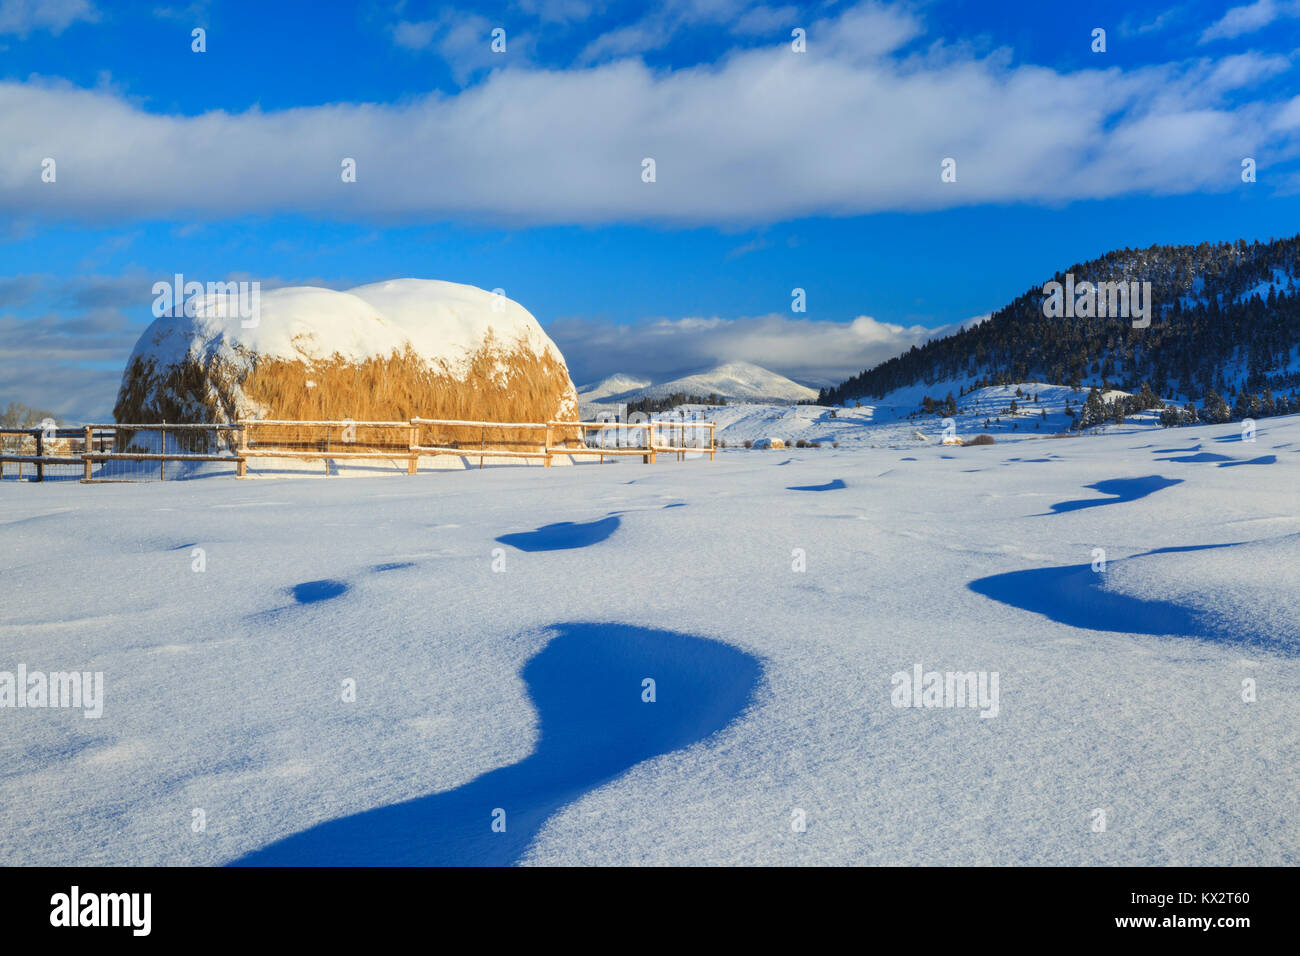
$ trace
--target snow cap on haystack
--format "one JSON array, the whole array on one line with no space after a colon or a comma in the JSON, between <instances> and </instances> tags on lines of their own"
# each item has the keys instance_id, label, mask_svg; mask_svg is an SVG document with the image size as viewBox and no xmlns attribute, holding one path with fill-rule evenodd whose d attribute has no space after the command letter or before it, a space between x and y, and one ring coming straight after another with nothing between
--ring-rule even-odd
<instances>
[{"instance_id":1,"label":"snow cap on haystack","mask_svg":"<svg viewBox=\"0 0 1300 956\"><path fill-rule=\"evenodd\" d=\"M155 320L140 337L127 364L114 412L118 423L221 422L252 419L381 421L420 417L529 422L576 419L576 393L562 355L528 310L506 297L471 286L438 280L398 279L341 291L312 287L281 288L262 294L256 322L244 320L219 294L200 297L188 314L166 315Z\"/></svg>"}]
</instances>

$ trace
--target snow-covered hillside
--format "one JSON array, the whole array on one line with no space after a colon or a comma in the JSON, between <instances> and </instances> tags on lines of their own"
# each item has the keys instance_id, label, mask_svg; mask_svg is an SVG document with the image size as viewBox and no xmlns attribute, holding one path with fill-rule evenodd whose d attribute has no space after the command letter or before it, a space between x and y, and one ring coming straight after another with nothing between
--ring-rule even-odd
<instances>
[{"instance_id":1,"label":"snow-covered hillside","mask_svg":"<svg viewBox=\"0 0 1300 956\"><path fill-rule=\"evenodd\" d=\"M1233 425L1107 434L961 448L862 440L836 449L720 452L716 460L463 471L365 479L238 482L216 478L149 485L56 483L0 486L0 571L7 585L0 670L103 672L103 717L53 708L0 709L0 858L10 865L318 862L598 864L1091 864L1296 865L1300 856L1300 617L1293 596L1300 588L1300 416L1262 420L1253 444ZM984 675L979 706L903 706L898 691L916 673ZM506 834L491 830L497 808L509 819ZM868 427L838 420L808 429Z\"/></svg>"},{"instance_id":2,"label":"snow-covered hillside","mask_svg":"<svg viewBox=\"0 0 1300 956\"><path fill-rule=\"evenodd\" d=\"M654 384L648 379L643 379L619 373L612 375L598 382L578 388L578 395L580 403L585 404L599 402L612 396L624 395Z\"/></svg>"},{"instance_id":3,"label":"snow-covered hillside","mask_svg":"<svg viewBox=\"0 0 1300 956\"><path fill-rule=\"evenodd\" d=\"M655 383L647 382L623 375L615 375L600 382L579 389L579 401L585 406L600 404L612 405L644 398L661 398L680 393L699 396L717 395L730 401L747 402L794 402L815 399L818 394L816 390L800 384L784 376L748 362L734 361L707 370ZM618 386L625 383L629 386L620 390Z\"/></svg>"},{"instance_id":4,"label":"snow-covered hillside","mask_svg":"<svg viewBox=\"0 0 1300 956\"><path fill-rule=\"evenodd\" d=\"M754 404L718 406L686 405L674 412L717 422L716 439L733 445L770 436L788 442L801 439L829 444L838 441L843 447L906 446L940 442L944 435L944 415L916 415L923 395L942 400L950 390L956 397L961 383L903 388L875 402L850 403L850 407ZM1032 382L975 389L956 399L958 414L953 417L955 435L962 439L983 433L992 434L999 442L1048 437L1067 430L1074 421L1064 413L1067 401L1077 411L1086 399L1088 391ZM1157 427L1157 412L1134 414L1123 426L1102 426L1103 430L1138 431ZM1127 393L1110 391L1101 394L1106 401ZM1011 402L1018 404L1015 414L1010 413Z\"/></svg>"},{"instance_id":5,"label":"snow-covered hillside","mask_svg":"<svg viewBox=\"0 0 1300 956\"><path fill-rule=\"evenodd\" d=\"M1234 404L1236 393L1291 392L1300 384L1300 284L1300 235L1266 242L1234 241L1116 250L1042 278L983 321L940 336L851 377L827 391L826 400L836 403L877 396L922 382L973 376L985 382L1033 378L1081 385L1112 385L1137 393L1145 382L1156 394L1199 402L1212 390ZM1077 294L1070 304L1082 307L1059 317L1043 307L1046 282L1063 282ZM1091 303L1101 283L1109 288L1104 302ZM1150 289L1143 306L1132 291ZM1116 283L1129 290L1128 302Z\"/></svg>"}]
</instances>

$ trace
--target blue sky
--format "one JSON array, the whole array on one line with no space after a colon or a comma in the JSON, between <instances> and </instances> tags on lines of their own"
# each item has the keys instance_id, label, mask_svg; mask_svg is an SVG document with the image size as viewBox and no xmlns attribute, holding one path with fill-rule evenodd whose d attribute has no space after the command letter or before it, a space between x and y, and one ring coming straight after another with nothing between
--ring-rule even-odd
<instances>
[{"instance_id":1,"label":"blue sky","mask_svg":"<svg viewBox=\"0 0 1300 956\"><path fill-rule=\"evenodd\" d=\"M561 346L579 383L619 371L658 377L739 358L812 382L834 382L939 331L984 315L1057 271L1116 247L1294 235L1300 222L1300 100L1293 65L1300 42L1300 2L1133 4L772 2L677 0L655 5L575 0L519 0L505 4L381 3L107 4L86 0L0 0L0 387L0 404L19 399L79 420L107 415L127 352L148 321L151 284L179 272L201 281L235 278L344 287L396 276L425 276L502 289L534 313ZM1255 158L1259 181L1241 182L1240 159ZM807 313L790 312L792 288L807 290ZM341 158L357 160L357 183L341 182ZM940 162L956 158L957 182L940 182ZM643 158L656 159L656 182L641 181ZM57 161L56 182L41 182L43 159ZM806 52L791 50L791 29L805 30ZM504 54L490 49L495 27L506 30ZM1106 30L1106 51L1092 51L1094 27ZM206 51L191 50L196 27L206 30Z\"/></svg>"}]
</instances>

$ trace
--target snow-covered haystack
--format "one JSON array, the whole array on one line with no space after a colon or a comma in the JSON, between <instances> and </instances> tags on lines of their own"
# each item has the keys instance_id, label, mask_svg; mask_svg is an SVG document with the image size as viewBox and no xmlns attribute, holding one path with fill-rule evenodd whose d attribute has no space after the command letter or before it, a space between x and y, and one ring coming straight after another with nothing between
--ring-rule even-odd
<instances>
[{"instance_id":1,"label":"snow-covered haystack","mask_svg":"<svg viewBox=\"0 0 1300 956\"><path fill-rule=\"evenodd\" d=\"M114 415L122 423L190 422L223 423L244 419L398 421L412 417L527 422L576 419L577 399L564 358L533 316L516 302L472 286L436 280L398 279L341 291L310 287L281 288L262 294L257 322L240 318L231 298L212 294L197 299L191 314L156 318L139 339L125 369Z\"/></svg>"},{"instance_id":2,"label":"snow-covered haystack","mask_svg":"<svg viewBox=\"0 0 1300 956\"><path fill-rule=\"evenodd\" d=\"M753 448L768 450L785 448L785 444L783 440L779 438L761 438L753 442Z\"/></svg>"}]
</instances>

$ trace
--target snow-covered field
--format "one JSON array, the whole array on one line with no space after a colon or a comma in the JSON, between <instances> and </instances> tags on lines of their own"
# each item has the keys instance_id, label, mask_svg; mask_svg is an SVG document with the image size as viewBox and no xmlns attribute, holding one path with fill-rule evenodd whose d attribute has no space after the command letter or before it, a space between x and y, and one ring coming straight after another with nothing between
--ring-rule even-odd
<instances>
[{"instance_id":1,"label":"snow-covered field","mask_svg":"<svg viewBox=\"0 0 1300 956\"><path fill-rule=\"evenodd\" d=\"M0 567L5 581L0 670L103 672L103 717L68 709L0 709L0 863L203 864L278 862L1283 864L1300 862L1300 497L1300 417L1261 420L1254 444L1234 424L1169 430L1127 425L1106 435L1030 441L954 449L912 439L913 421L854 427L809 407L780 413L810 416L806 433L853 431L839 449L721 452L716 460L473 470L371 478L209 479L145 485L0 485ZM996 708L896 707L898 678L920 670L998 675Z\"/></svg>"},{"instance_id":2,"label":"snow-covered field","mask_svg":"<svg viewBox=\"0 0 1300 956\"><path fill-rule=\"evenodd\" d=\"M903 388L877 401L866 400L852 407L805 405L738 403L724 406L680 405L679 413L718 423L716 438L733 446L761 438L779 438L788 443L802 439L847 447L911 446L942 441L945 418L940 414L925 416L916 413L925 394L940 402L951 390L959 411L953 418L957 437L966 437L989 432L1000 440L1045 437L1068 430L1073 421L1064 412L1068 400L1077 415L1087 397L1087 390L1072 390L1064 386L1034 383L979 388L958 396L959 382ZM1129 431L1156 426L1158 411L1134 415L1125 426L1106 426L1107 431ZM1101 395L1107 401L1125 393L1108 390ZM1011 402L1017 402L1017 412L1009 414Z\"/></svg>"}]
</instances>

